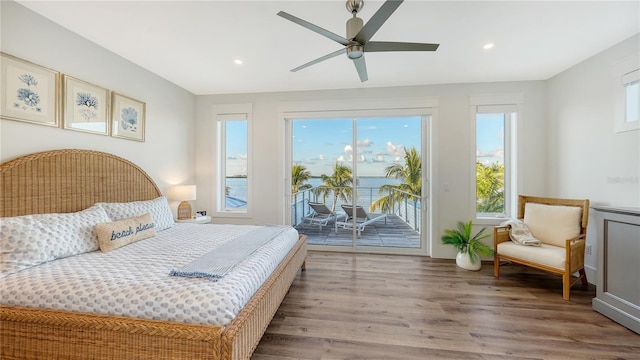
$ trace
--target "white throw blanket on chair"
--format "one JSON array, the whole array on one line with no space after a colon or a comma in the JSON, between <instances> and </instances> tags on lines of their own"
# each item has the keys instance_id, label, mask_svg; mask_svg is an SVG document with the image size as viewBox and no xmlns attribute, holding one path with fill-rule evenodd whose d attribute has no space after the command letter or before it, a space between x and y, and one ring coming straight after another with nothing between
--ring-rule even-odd
<instances>
[{"instance_id":1,"label":"white throw blanket on chair","mask_svg":"<svg viewBox=\"0 0 640 360\"><path fill-rule=\"evenodd\" d=\"M534 238L529 229L523 221L518 219L511 219L500 224L502 226L506 225L510 225L511 227L509 232L511 240L517 244L528 246L541 246L542 242L538 239Z\"/></svg>"}]
</instances>

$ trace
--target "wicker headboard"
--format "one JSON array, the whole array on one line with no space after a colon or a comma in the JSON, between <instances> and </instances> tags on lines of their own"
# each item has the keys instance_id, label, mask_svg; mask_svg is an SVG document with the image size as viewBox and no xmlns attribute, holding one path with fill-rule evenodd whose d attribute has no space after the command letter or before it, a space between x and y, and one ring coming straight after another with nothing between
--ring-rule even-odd
<instances>
[{"instance_id":1,"label":"wicker headboard","mask_svg":"<svg viewBox=\"0 0 640 360\"><path fill-rule=\"evenodd\" d=\"M91 150L65 149L36 153L11 160L0 165L0 217L5 217L41 213L63 213L79 211L99 202L126 202L152 199L161 195L159 188L146 172L131 162L115 155Z\"/></svg>"}]
</instances>

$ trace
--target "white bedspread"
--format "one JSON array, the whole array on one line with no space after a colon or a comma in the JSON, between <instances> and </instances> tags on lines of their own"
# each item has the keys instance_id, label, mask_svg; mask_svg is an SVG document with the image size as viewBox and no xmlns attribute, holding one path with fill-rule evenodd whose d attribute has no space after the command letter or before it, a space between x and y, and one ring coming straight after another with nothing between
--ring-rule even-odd
<instances>
[{"instance_id":1,"label":"white bedspread","mask_svg":"<svg viewBox=\"0 0 640 360\"><path fill-rule=\"evenodd\" d=\"M1 304L65 310L199 324L226 325L234 318L295 244L298 238L297 230L291 228L257 251L226 276L216 282L206 279L197 279L169 276L170 269L182 266L240 234L254 230L256 226L224 225L180 223L169 229L159 232L156 237L140 241L106 253L98 251L49 262L0 279Z\"/></svg>"}]
</instances>

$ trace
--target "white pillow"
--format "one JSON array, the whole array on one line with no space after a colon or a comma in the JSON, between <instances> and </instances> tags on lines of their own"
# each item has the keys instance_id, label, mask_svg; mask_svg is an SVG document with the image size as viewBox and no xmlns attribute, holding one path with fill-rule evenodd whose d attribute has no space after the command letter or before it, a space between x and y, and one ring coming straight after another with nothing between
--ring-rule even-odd
<instances>
[{"instance_id":1,"label":"white pillow","mask_svg":"<svg viewBox=\"0 0 640 360\"><path fill-rule=\"evenodd\" d=\"M99 249L97 238L94 228L96 224L110 221L106 212L100 207L95 205L87 209L74 213L64 213L38 214L4 218L0 219L0 277L5 276L42 263L78 254L94 251Z\"/></svg>"},{"instance_id":2,"label":"white pillow","mask_svg":"<svg viewBox=\"0 0 640 360\"><path fill-rule=\"evenodd\" d=\"M525 203L524 222L531 232L533 236L546 244L558 246L564 248L566 244L566 240L574 238L580 234L581 228L582 207L570 206L547 205L535 203Z\"/></svg>"},{"instance_id":3,"label":"white pillow","mask_svg":"<svg viewBox=\"0 0 640 360\"><path fill-rule=\"evenodd\" d=\"M161 196L155 199L144 201L139 201L124 203L98 203L106 212L112 221L128 219L146 214L147 213L151 213L154 221L156 231L160 231L174 226L174 219L166 197Z\"/></svg>"}]
</instances>

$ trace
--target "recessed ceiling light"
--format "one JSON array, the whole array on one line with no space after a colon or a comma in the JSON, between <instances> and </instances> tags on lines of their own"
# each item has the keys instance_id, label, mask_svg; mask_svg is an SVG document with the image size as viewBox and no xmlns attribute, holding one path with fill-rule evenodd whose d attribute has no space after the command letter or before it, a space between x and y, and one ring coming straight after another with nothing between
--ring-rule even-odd
<instances>
[{"instance_id":1,"label":"recessed ceiling light","mask_svg":"<svg viewBox=\"0 0 640 360\"><path fill-rule=\"evenodd\" d=\"M243 60L239 59L235 59L234 62L234 64L238 65L242 65L243 64Z\"/></svg>"},{"instance_id":2,"label":"recessed ceiling light","mask_svg":"<svg viewBox=\"0 0 640 360\"><path fill-rule=\"evenodd\" d=\"M493 48L496 45L493 43L488 43L483 46L484 51L485 50L488 50Z\"/></svg>"}]
</instances>

